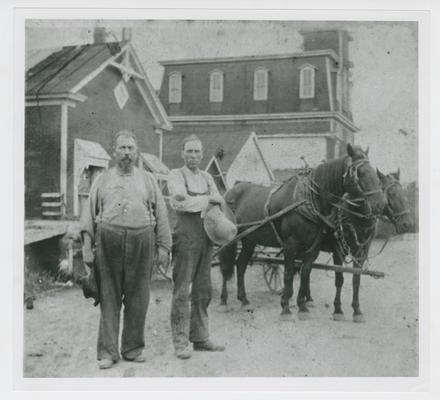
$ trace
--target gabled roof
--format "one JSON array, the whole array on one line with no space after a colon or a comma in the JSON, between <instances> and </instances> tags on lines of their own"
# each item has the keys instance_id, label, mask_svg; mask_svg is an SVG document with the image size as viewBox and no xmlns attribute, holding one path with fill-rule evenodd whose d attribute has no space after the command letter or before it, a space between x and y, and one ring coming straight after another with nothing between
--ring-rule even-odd
<instances>
[{"instance_id":1,"label":"gabled roof","mask_svg":"<svg viewBox=\"0 0 440 400\"><path fill-rule=\"evenodd\" d=\"M202 142L204 157L200 166L201 169L206 169L214 156L219 164L222 172L226 172L234 161L245 144L253 134L252 132L241 132L238 134L235 132L210 132L202 133L198 132L197 135ZM181 153L183 141L187 135L177 132L167 132L163 134L163 161L170 169L182 167L183 163Z\"/></svg>"},{"instance_id":2,"label":"gabled roof","mask_svg":"<svg viewBox=\"0 0 440 400\"><path fill-rule=\"evenodd\" d=\"M157 127L168 130L172 129L172 125L133 48L128 41L115 42L69 46L57 49L35 65L28 69L26 73L26 100L51 98L57 96L82 101L87 97L81 95L80 90L107 68L117 68L123 75L131 77L134 81L154 119Z\"/></svg>"},{"instance_id":3,"label":"gabled roof","mask_svg":"<svg viewBox=\"0 0 440 400\"><path fill-rule=\"evenodd\" d=\"M77 46L66 46L48 56L26 72L26 94L57 94L69 92L74 86L110 58L120 52L122 47L128 42L115 42L111 43L90 44Z\"/></svg>"}]
</instances>

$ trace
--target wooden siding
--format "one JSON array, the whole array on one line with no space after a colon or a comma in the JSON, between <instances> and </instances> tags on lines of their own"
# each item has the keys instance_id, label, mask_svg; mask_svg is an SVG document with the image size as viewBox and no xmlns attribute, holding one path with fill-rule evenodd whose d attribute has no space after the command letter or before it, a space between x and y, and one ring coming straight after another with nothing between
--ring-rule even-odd
<instances>
[{"instance_id":1,"label":"wooden siding","mask_svg":"<svg viewBox=\"0 0 440 400\"><path fill-rule=\"evenodd\" d=\"M240 61L212 63L205 63L166 66L159 98L170 116L177 115L249 114L262 112L273 113L308 111L330 111L325 59L324 55L317 57L309 57L251 61ZM306 63L312 64L317 68L315 78L315 99L304 101L299 98L299 67ZM253 88L254 72L259 68L264 68L268 70L268 101L254 101L253 96ZM222 103L209 103L209 75L214 70L221 70L224 75L224 90ZM182 73L182 103L169 105L168 96L168 80L169 74L176 71Z\"/></svg>"},{"instance_id":2,"label":"wooden siding","mask_svg":"<svg viewBox=\"0 0 440 400\"><path fill-rule=\"evenodd\" d=\"M159 154L159 137L154 131L154 120L135 84L131 79L125 83L130 97L121 111L118 105L113 90L123 77L117 70L107 69L88 84L81 92L89 98L83 103L78 103L75 109L70 108L68 118L68 166L67 197L67 214L73 214L73 179L74 139L78 138L93 141L101 144L108 153L112 155L111 143L113 134L120 130L129 130L134 132L138 139L139 151L151 153L155 155Z\"/></svg>"},{"instance_id":3,"label":"wooden siding","mask_svg":"<svg viewBox=\"0 0 440 400\"><path fill-rule=\"evenodd\" d=\"M61 106L34 106L32 107L26 107L25 114L25 214L26 218L36 218L41 217L41 193L48 192L60 192L60 139L61 117Z\"/></svg>"}]
</instances>

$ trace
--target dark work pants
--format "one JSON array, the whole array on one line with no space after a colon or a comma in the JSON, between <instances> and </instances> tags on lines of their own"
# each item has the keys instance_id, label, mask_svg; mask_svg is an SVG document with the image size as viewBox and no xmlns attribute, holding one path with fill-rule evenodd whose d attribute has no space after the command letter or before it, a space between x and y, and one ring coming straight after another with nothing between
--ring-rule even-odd
<instances>
[{"instance_id":1,"label":"dark work pants","mask_svg":"<svg viewBox=\"0 0 440 400\"><path fill-rule=\"evenodd\" d=\"M191 342L205 341L209 338L207 309L212 296L211 275L212 243L205 233L200 213L178 213L175 236L176 258L173 274L174 285L171 314L171 321L174 349L182 349Z\"/></svg>"},{"instance_id":2,"label":"dark work pants","mask_svg":"<svg viewBox=\"0 0 440 400\"><path fill-rule=\"evenodd\" d=\"M97 349L97 355L98 361L105 358L115 360L120 358L118 345L120 314L122 303L124 304L123 326L121 344L121 353L123 357L133 358L140 354L145 347L144 338L144 328L150 293L150 281L155 252L155 244L154 227L150 226L143 228L126 228L103 223L98 225L95 243L96 247L96 262L100 276L100 305L101 313Z\"/></svg>"}]
</instances>

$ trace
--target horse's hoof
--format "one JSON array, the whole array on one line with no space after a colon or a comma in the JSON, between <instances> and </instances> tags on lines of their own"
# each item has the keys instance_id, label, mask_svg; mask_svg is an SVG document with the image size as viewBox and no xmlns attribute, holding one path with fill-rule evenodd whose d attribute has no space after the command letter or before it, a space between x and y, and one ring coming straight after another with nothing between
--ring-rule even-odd
<instances>
[{"instance_id":1,"label":"horse's hoof","mask_svg":"<svg viewBox=\"0 0 440 400\"><path fill-rule=\"evenodd\" d=\"M364 314L353 314L353 321L356 323L365 323L366 321L364 316L362 315Z\"/></svg>"},{"instance_id":2,"label":"horse's hoof","mask_svg":"<svg viewBox=\"0 0 440 400\"><path fill-rule=\"evenodd\" d=\"M345 317L343 313L333 313L333 320L336 321L345 321Z\"/></svg>"},{"instance_id":3,"label":"horse's hoof","mask_svg":"<svg viewBox=\"0 0 440 400\"><path fill-rule=\"evenodd\" d=\"M306 306L312 308L316 307L315 306L315 305L313 300L310 300L306 302Z\"/></svg>"},{"instance_id":4,"label":"horse's hoof","mask_svg":"<svg viewBox=\"0 0 440 400\"><path fill-rule=\"evenodd\" d=\"M230 309L227 304L222 304L218 306L217 311L217 312L222 313L226 313L230 311Z\"/></svg>"},{"instance_id":5,"label":"horse's hoof","mask_svg":"<svg viewBox=\"0 0 440 400\"><path fill-rule=\"evenodd\" d=\"M298 319L301 320L309 320L310 318L310 312L307 312L302 311L298 312Z\"/></svg>"},{"instance_id":6,"label":"horse's hoof","mask_svg":"<svg viewBox=\"0 0 440 400\"><path fill-rule=\"evenodd\" d=\"M293 321L294 319L293 315L289 310L289 313L285 312L282 312L280 315L280 320L283 321Z\"/></svg>"}]
</instances>

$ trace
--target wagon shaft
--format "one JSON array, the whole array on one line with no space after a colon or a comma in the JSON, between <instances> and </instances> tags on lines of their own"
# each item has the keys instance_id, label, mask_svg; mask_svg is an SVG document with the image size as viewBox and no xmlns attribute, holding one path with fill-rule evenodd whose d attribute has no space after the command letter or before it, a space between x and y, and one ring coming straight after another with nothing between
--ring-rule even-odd
<instances>
[{"instance_id":1,"label":"wagon shaft","mask_svg":"<svg viewBox=\"0 0 440 400\"><path fill-rule=\"evenodd\" d=\"M375 278L382 278L386 276L383 272L371 270L366 270L358 268L345 267L333 265L317 263L313 263L312 266L313 269L328 270L338 272L344 272L359 275L366 275L371 276ZM257 256L252 258L253 262L258 262L270 264L283 264L284 262L283 258L277 257ZM302 264L298 263L297 265L299 266Z\"/></svg>"}]
</instances>

